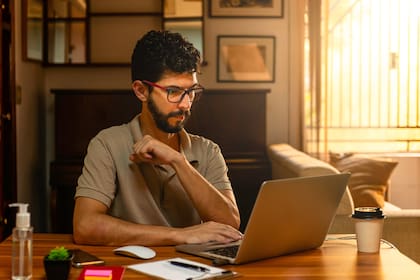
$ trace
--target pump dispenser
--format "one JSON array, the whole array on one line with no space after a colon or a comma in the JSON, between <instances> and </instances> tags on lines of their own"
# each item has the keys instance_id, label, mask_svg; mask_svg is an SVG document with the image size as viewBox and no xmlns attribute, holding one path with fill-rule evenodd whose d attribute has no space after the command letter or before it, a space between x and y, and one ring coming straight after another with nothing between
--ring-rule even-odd
<instances>
[{"instance_id":1,"label":"pump dispenser","mask_svg":"<svg viewBox=\"0 0 420 280\"><path fill-rule=\"evenodd\" d=\"M13 230L12 237L13 244L12 253L12 279L18 280L31 279L32 277L32 243L33 227L30 226L30 214L28 211L28 204L22 203L14 203L9 205L9 207L19 207L18 211L16 215L16 226Z\"/></svg>"}]
</instances>

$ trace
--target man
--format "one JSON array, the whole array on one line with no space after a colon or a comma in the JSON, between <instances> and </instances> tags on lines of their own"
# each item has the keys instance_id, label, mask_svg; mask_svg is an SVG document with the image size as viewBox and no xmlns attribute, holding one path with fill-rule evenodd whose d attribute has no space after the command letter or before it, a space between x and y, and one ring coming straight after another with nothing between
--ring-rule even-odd
<instances>
[{"instance_id":1,"label":"man","mask_svg":"<svg viewBox=\"0 0 420 280\"><path fill-rule=\"evenodd\" d=\"M132 57L132 89L142 104L141 114L135 117L130 123L103 130L91 140L85 159L83 171L78 181L75 197L75 205L73 221L75 243L119 246L129 244L150 245L172 245L184 243L198 243L211 241L228 242L240 239L242 235L238 230L240 222L239 213L227 173L227 168L220 150L216 144L202 137L189 134L183 128L190 114L191 106L203 89L198 82L196 72L200 59L200 53L178 33L151 31L137 42Z\"/></svg>"}]
</instances>

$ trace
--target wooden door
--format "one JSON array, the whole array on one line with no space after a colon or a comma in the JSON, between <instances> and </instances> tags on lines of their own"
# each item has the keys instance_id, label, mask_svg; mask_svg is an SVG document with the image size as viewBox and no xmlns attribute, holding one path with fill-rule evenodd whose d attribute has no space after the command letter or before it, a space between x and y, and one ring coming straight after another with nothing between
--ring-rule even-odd
<instances>
[{"instance_id":1,"label":"wooden door","mask_svg":"<svg viewBox=\"0 0 420 280\"><path fill-rule=\"evenodd\" d=\"M11 202L15 202L17 198L16 185L16 149L15 94L14 90L15 86L14 77L14 49L12 29L13 17L13 8L10 0L0 0L1 3L0 8L0 54L0 114L0 240L2 240L10 234L14 218L11 210L8 206Z\"/></svg>"}]
</instances>

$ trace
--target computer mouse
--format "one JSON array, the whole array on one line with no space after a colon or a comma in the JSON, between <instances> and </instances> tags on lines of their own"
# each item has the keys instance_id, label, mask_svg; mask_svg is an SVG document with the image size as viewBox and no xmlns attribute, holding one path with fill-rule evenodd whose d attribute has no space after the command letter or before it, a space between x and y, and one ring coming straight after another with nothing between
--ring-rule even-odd
<instances>
[{"instance_id":1,"label":"computer mouse","mask_svg":"<svg viewBox=\"0 0 420 280\"><path fill-rule=\"evenodd\" d=\"M145 259L150 259L156 256L156 252L152 249L147 247L136 245L128 245L126 246L120 247L113 250L114 253L117 254L136 258Z\"/></svg>"}]
</instances>

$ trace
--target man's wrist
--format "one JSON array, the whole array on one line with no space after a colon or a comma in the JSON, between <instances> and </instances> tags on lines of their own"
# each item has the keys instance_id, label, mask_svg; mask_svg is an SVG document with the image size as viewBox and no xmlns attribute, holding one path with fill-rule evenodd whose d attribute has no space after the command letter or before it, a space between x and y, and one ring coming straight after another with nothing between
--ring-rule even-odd
<instances>
[{"instance_id":1,"label":"man's wrist","mask_svg":"<svg viewBox=\"0 0 420 280\"><path fill-rule=\"evenodd\" d=\"M187 160L183 154L181 153L179 153L176 157L175 156L171 162L171 166L176 170L180 168L184 165L185 165L189 164Z\"/></svg>"},{"instance_id":2,"label":"man's wrist","mask_svg":"<svg viewBox=\"0 0 420 280\"><path fill-rule=\"evenodd\" d=\"M186 243L184 242L183 236L180 229L171 227L170 230L170 232L168 234L169 240L170 238L170 243L174 243L175 245L180 244Z\"/></svg>"}]
</instances>

